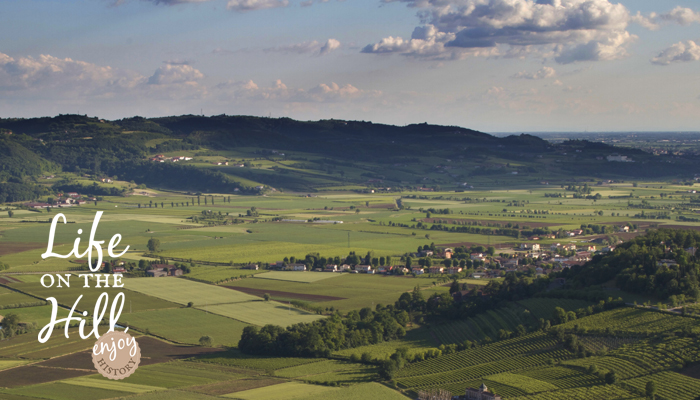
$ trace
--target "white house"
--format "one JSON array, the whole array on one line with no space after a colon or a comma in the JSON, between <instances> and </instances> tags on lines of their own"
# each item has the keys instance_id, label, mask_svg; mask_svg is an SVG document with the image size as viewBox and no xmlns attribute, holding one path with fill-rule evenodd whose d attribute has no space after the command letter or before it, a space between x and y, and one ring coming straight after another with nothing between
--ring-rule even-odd
<instances>
[{"instance_id":1,"label":"white house","mask_svg":"<svg viewBox=\"0 0 700 400\"><path fill-rule=\"evenodd\" d=\"M292 270L293 271L306 271L307 269L305 265L303 264L290 264L288 268Z\"/></svg>"}]
</instances>

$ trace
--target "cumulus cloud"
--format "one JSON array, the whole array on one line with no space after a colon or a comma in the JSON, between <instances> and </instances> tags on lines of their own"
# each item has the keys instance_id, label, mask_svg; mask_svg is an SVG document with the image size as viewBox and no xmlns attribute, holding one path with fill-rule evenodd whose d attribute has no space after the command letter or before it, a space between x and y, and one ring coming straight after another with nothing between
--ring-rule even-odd
<instances>
[{"instance_id":1,"label":"cumulus cloud","mask_svg":"<svg viewBox=\"0 0 700 400\"><path fill-rule=\"evenodd\" d=\"M167 64L156 69L150 77L132 71L93 64L68 58L60 58L49 55L41 55L37 57L20 57L16 58L0 53L0 98L10 95L14 98L27 97L38 97L44 100L55 99L97 99L120 98L127 100L137 98L177 99L199 97L206 93L206 88L197 82L204 77L202 73L189 65L175 65Z\"/></svg>"},{"instance_id":2,"label":"cumulus cloud","mask_svg":"<svg viewBox=\"0 0 700 400\"><path fill-rule=\"evenodd\" d=\"M556 76L556 72L554 68L548 67L543 67L535 72L524 72L526 71L519 72L513 75L512 78L517 79L522 79L537 80L549 78Z\"/></svg>"},{"instance_id":3,"label":"cumulus cloud","mask_svg":"<svg viewBox=\"0 0 700 400\"><path fill-rule=\"evenodd\" d=\"M174 5L192 3L201 3L210 1L212 0L142 0L157 4L170 5ZM117 5L121 4L125 1L123 0L114 0L114 3Z\"/></svg>"},{"instance_id":4,"label":"cumulus cloud","mask_svg":"<svg viewBox=\"0 0 700 400\"><path fill-rule=\"evenodd\" d=\"M102 66L82 61L78 61L67 58L63 59L49 55L41 55L37 57L24 57L14 58L0 52L0 90L9 91L19 90L37 91L53 89L65 90L69 92L78 92L93 91L100 87L104 91L111 91L131 88L143 82L143 77L138 74L127 71L116 70L108 66Z\"/></svg>"},{"instance_id":5,"label":"cumulus cloud","mask_svg":"<svg viewBox=\"0 0 700 400\"><path fill-rule=\"evenodd\" d=\"M337 39L328 39L324 44L317 41L304 42L295 44L278 46L263 49L264 52L277 52L282 53L305 54L325 55L330 53L339 48L341 44Z\"/></svg>"},{"instance_id":6,"label":"cumulus cloud","mask_svg":"<svg viewBox=\"0 0 700 400\"><path fill-rule=\"evenodd\" d=\"M671 11L667 13L659 15L656 19L669 22L673 22L682 25L688 25L700 22L700 12L696 12L689 8L688 8L678 6Z\"/></svg>"},{"instance_id":7,"label":"cumulus cloud","mask_svg":"<svg viewBox=\"0 0 700 400\"><path fill-rule=\"evenodd\" d=\"M289 0L229 0L227 4L227 9L239 12L244 12L264 9L281 8L287 7L289 4Z\"/></svg>"},{"instance_id":8,"label":"cumulus cloud","mask_svg":"<svg viewBox=\"0 0 700 400\"><path fill-rule=\"evenodd\" d=\"M670 11L665 13L659 14L655 12L651 12L648 16L644 16L639 12L630 18L630 21L638 24L650 30L656 30L660 28L661 24L665 24L674 23L685 26L700 22L700 13L688 8L678 6Z\"/></svg>"},{"instance_id":9,"label":"cumulus cloud","mask_svg":"<svg viewBox=\"0 0 700 400\"><path fill-rule=\"evenodd\" d=\"M337 40L332 38L327 40L325 44L320 48L319 53L320 55L324 55L329 53L337 49L341 46L341 43Z\"/></svg>"},{"instance_id":10,"label":"cumulus cloud","mask_svg":"<svg viewBox=\"0 0 700 400\"><path fill-rule=\"evenodd\" d=\"M418 16L423 25L415 29L411 38L389 37L363 48L363 53L396 53L426 58L459 59L469 55L488 56L499 54L514 54L521 58L525 53L552 54L560 62L609 60L626 56L626 46L636 38L625 30L631 18L628 10L623 5L612 3L607 0L383 0L387 2L398 1L419 9Z\"/></svg>"},{"instance_id":11,"label":"cumulus cloud","mask_svg":"<svg viewBox=\"0 0 700 400\"><path fill-rule=\"evenodd\" d=\"M270 87L261 87L251 80L247 81L229 81L216 85L217 92L220 99L225 100L270 101L290 103L315 103L346 102L378 97L382 95L381 91L371 90L362 90L350 84L339 85L334 82L327 84L320 84L308 90L300 88L290 88L280 80L274 81Z\"/></svg>"},{"instance_id":12,"label":"cumulus cloud","mask_svg":"<svg viewBox=\"0 0 700 400\"><path fill-rule=\"evenodd\" d=\"M668 65L672 63L676 63L694 61L700 60L700 46L695 41L689 40L686 42L681 42L674 44L660 52L658 55L650 60L653 64L660 65Z\"/></svg>"},{"instance_id":13,"label":"cumulus cloud","mask_svg":"<svg viewBox=\"0 0 700 400\"><path fill-rule=\"evenodd\" d=\"M184 83L193 83L205 77L201 72L189 65L175 64L167 64L167 65L159 67L152 76L148 78L148 83L158 85Z\"/></svg>"},{"instance_id":14,"label":"cumulus cloud","mask_svg":"<svg viewBox=\"0 0 700 400\"><path fill-rule=\"evenodd\" d=\"M330 1L328 0L304 0L306 1L302 1L300 4L301 7L308 7L316 3L326 3Z\"/></svg>"}]
</instances>

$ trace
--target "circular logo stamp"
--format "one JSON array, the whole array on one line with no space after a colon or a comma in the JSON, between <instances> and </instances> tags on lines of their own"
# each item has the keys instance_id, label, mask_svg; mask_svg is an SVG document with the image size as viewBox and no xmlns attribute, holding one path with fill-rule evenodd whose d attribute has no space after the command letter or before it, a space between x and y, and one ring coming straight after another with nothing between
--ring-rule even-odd
<instances>
[{"instance_id":1,"label":"circular logo stamp","mask_svg":"<svg viewBox=\"0 0 700 400\"><path fill-rule=\"evenodd\" d=\"M137 368L140 362L141 353L137 342L130 334L119 331L112 331L103 335L98 339L93 348L92 355L93 364L100 374L109 379L120 380L130 376Z\"/></svg>"}]
</instances>

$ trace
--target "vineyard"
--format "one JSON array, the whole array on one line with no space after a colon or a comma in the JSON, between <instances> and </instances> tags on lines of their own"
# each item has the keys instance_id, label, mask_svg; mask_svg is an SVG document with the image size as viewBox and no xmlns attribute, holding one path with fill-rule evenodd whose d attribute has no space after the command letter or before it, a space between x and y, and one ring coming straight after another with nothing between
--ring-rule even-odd
<instances>
[{"instance_id":1,"label":"vineyard","mask_svg":"<svg viewBox=\"0 0 700 400\"><path fill-rule=\"evenodd\" d=\"M568 299L546 298L533 298L531 299L523 300L518 302L519 305L527 309L531 313L534 318L548 320L552 319L555 307L563 308L566 311L576 311L580 309L584 309L594 304L582 300Z\"/></svg>"},{"instance_id":2,"label":"vineyard","mask_svg":"<svg viewBox=\"0 0 700 400\"><path fill-rule=\"evenodd\" d=\"M495 310L490 310L470 318L458 321L445 323L433 327L432 334L443 344L461 343L467 340L475 342L479 342L488 337L492 339L498 338L500 329L513 333L520 324L526 327L538 326L540 318L546 320L552 320L556 306L568 311L573 311L590 306L590 302L579 300L548 298L535 298L513 303L508 306Z\"/></svg>"},{"instance_id":3,"label":"vineyard","mask_svg":"<svg viewBox=\"0 0 700 400\"><path fill-rule=\"evenodd\" d=\"M570 329L576 326L583 328L591 332L595 332L603 334L608 334L613 333L624 336L650 336L656 334L667 332L690 330L696 332L700 332L700 320L693 317L684 317L667 313L648 311L637 308L622 308L615 310L606 312L569 322L562 326L566 329Z\"/></svg>"},{"instance_id":4,"label":"vineyard","mask_svg":"<svg viewBox=\"0 0 700 400\"><path fill-rule=\"evenodd\" d=\"M700 380L673 372L700 362L700 339L697 335L699 321L693 318L631 308L624 308L604 312L559 325L567 335L574 334L579 343L596 352L592 357L577 356L565 348L561 335L558 340L556 331L533 333L411 364L395 373L395 381L399 388L410 393L430 389L445 389L456 395L463 394L466 387L477 387L483 382L496 393L510 400L558 400L562 399L587 400L608 399L641 400L648 381L654 381L658 387L657 400L696 400L700 394ZM496 312L498 320L489 312L461 323L473 323L490 317L491 329L504 329L502 325L493 326L494 321L505 321L503 309ZM544 315L545 305L538 302L527 302L533 315ZM571 301L569 308L582 306ZM442 327L443 336L448 331ZM550 307L562 306L561 302ZM514 308L505 308L512 313Z\"/></svg>"}]
</instances>

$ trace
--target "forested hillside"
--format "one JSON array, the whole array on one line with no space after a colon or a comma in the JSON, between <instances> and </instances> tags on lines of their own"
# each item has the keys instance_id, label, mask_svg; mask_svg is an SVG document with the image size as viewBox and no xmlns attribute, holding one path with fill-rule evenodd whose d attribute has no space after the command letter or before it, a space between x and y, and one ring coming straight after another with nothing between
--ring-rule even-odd
<instances>
[{"instance_id":1,"label":"forested hillside","mask_svg":"<svg viewBox=\"0 0 700 400\"><path fill-rule=\"evenodd\" d=\"M282 190L315 191L335 187L386 187L399 188L462 189L474 184L481 186L514 186L552 181L563 182L602 179L622 179L675 177L684 180L692 179L688 172L698 170L700 161L692 157L652 155L636 149L624 149L624 154L634 162L609 162L606 157L623 150L604 144L576 140L553 144L534 136L522 134L502 138L460 127L417 124L399 127L362 121L323 120L319 121L297 121L287 118L268 118L223 115L209 117L188 115L148 119L138 117L109 121L78 115L61 115L30 119L0 119L0 129L3 133L0 142L0 181L29 185L41 174L59 171L95 176L108 175L141 184L180 190L207 191L216 190L230 192L237 188L243 193L259 193L258 185ZM182 152L200 157L199 161L177 166L169 162L156 165L147 159L155 154L176 155ZM241 168L211 169L213 155L232 162L238 157Z\"/></svg>"}]
</instances>

